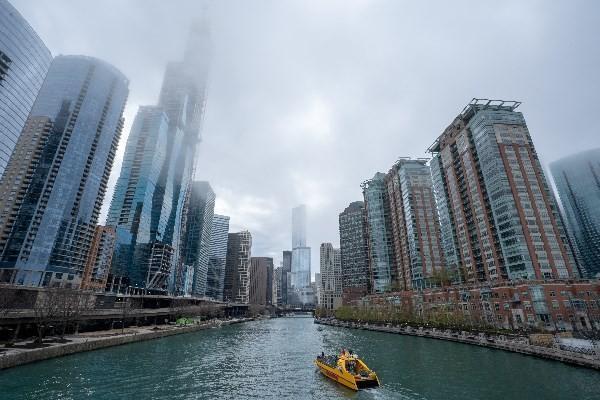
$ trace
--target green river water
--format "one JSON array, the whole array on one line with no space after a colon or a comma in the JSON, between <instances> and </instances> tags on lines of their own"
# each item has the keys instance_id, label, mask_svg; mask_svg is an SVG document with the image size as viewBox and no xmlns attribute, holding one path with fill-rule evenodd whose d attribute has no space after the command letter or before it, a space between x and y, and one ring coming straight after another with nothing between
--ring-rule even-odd
<instances>
[{"instance_id":1,"label":"green river water","mask_svg":"<svg viewBox=\"0 0 600 400\"><path fill-rule=\"evenodd\" d=\"M318 328L309 317L294 317L257 321L79 354L0 371L0 399L36 399L267 399L503 399L600 399L600 372L507 352L430 339L332 327ZM338 352L342 347L351 348L377 372L383 387L353 392L320 375L312 363L317 354Z\"/></svg>"}]
</instances>

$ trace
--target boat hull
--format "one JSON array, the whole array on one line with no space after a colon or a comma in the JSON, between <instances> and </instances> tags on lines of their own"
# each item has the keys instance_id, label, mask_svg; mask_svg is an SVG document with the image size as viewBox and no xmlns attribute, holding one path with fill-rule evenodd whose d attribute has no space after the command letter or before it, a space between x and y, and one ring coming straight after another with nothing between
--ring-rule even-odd
<instances>
[{"instance_id":1,"label":"boat hull","mask_svg":"<svg viewBox=\"0 0 600 400\"><path fill-rule=\"evenodd\" d=\"M363 388L374 387L379 386L379 382L377 377L373 378L357 378L353 375L347 372L326 364L317 359L315 360L315 364L319 369L322 374L328 378L333 380L346 387L356 391Z\"/></svg>"}]
</instances>

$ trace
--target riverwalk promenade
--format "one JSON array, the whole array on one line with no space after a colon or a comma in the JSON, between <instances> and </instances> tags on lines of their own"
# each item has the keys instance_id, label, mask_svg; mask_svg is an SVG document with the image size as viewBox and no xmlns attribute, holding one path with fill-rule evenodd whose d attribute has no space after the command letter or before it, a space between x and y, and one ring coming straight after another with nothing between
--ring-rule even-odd
<instances>
[{"instance_id":1,"label":"riverwalk promenade","mask_svg":"<svg viewBox=\"0 0 600 400\"><path fill-rule=\"evenodd\" d=\"M344 321L340 321L333 318L315 318L314 323L319 324L347 328L414 336L457 342L513 352L563 362L569 364L600 370L600 355L596 346L594 351L581 352L564 350L556 346L548 347L531 344L529 338L524 336L515 337L503 335L493 335L485 333L476 333L464 331L444 330L433 328L422 327L384 325Z\"/></svg>"},{"instance_id":2,"label":"riverwalk promenade","mask_svg":"<svg viewBox=\"0 0 600 400\"><path fill-rule=\"evenodd\" d=\"M131 327L124 330L116 330L89 332L64 336L64 341L54 337L45 339L42 347L30 348L31 340L18 342L11 348L0 348L0 370L34 362L67 355L121 345L199 331L253 320L253 318L235 318L237 319L201 321L186 325L163 325L139 327Z\"/></svg>"}]
</instances>

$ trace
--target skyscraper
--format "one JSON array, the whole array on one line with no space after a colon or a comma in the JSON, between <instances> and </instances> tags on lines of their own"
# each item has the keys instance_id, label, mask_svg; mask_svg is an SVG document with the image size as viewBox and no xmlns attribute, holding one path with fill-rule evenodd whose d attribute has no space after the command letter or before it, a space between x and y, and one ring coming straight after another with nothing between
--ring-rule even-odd
<instances>
[{"instance_id":1,"label":"skyscraper","mask_svg":"<svg viewBox=\"0 0 600 400\"><path fill-rule=\"evenodd\" d=\"M560 198L565 219L583 274L589 277L596 277L600 272L600 149L593 149L563 158L550 164L550 169Z\"/></svg>"},{"instance_id":2,"label":"skyscraper","mask_svg":"<svg viewBox=\"0 0 600 400\"><path fill-rule=\"evenodd\" d=\"M369 278L368 255L365 220L365 210L363 201L357 201L349 204L339 216L340 251L341 255L342 283L343 302L347 304L362 297L368 293L370 282Z\"/></svg>"},{"instance_id":3,"label":"skyscraper","mask_svg":"<svg viewBox=\"0 0 600 400\"><path fill-rule=\"evenodd\" d=\"M306 205L300 205L292 209L292 254L291 277L291 284L293 289L301 289L310 287L311 279L311 248L306 246L307 242L306 237ZM301 303L304 300L300 299Z\"/></svg>"},{"instance_id":4,"label":"skyscraper","mask_svg":"<svg viewBox=\"0 0 600 400\"><path fill-rule=\"evenodd\" d=\"M155 293L182 294L185 278L200 267L199 280L191 283L192 291L206 274L205 251L201 258L203 265L195 266L186 262L190 260L184 252L187 247L182 237L187 232L186 223L196 221L194 216L188 217L187 212L195 207L188 202L194 198L191 188L196 156L196 148L200 140L200 126L204 111L206 84L210 54L210 41L205 21L192 25L183 61L169 63L164 76L158 106L141 107L139 111L127 144L126 155L109 213L108 223L117 226L117 245L113 262L111 282L120 290L148 290ZM198 294L202 294L205 289L203 282L198 288Z\"/></svg>"},{"instance_id":5,"label":"skyscraper","mask_svg":"<svg viewBox=\"0 0 600 400\"><path fill-rule=\"evenodd\" d=\"M431 166L443 237L448 263L459 265L464 280L469 282L529 279L569 278L577 274L572 256L554 198L550 192L522 113L515 111L520 103L495 100L473 99L428 150L433 154Z\"/></svg>"},{"instance_id":6,"label":"skyscraper","mask_svg":"<svg viewBox=\"0 0 600 400\"><path fill-rule=\"evenodd\" d=\"M82 56L58 56L53 61L0 184L0 264L2 279L25 285L63 285L78 288L96 227L107 183L123 124L122 115L128 93L128 81L116 68L100 60Z\"/></svg>"},{"instance_id":7,"label":"skyscraper","mask_svg":"<svg viewBox=\"0 0 600 400\"><path fill-rule=\"evenodd\" d=\"M206 291L210 244L215 201L215 195L209 183L204 181L199 182L193 182L190 191L190 197L188 201L187 215L183 240L184 250L183 261L184 265L190 266L194 269L193 277L192 294L195 296L204 296Z\"/></svg>"},{"instance_id":8,"label":"skyscraper","mask_svg":"<svg viewBox=\"0 0 600 400\"><path fill-rule=\"evenodd\" d=\"M443 255L439 222L434 196L430 170L425 159L416 159L400 158L387 174L386 178L388 194L390 201L390 214L397 271L392 275L396 288L406 290L419 290L437 285L442 280L448 280L444 274L447 268ZM458 281L458 277L453 277L453 281ZM452 265L452 272L457 266Z\"/></svg>"},{"instance_id":9,"label":"skyscraper","mask_svg":"<svg viewBox=\"0 0 600 400\"><path fill-rule=\"evenodd\" d=\"M228 238L225 275L224 290L224 300L239 303L249 303L249 273L251 253L252 239L250 232L246 231L235 233L229 233Z\"/></svg>"},{"instance_id":10,"label":"skyscraper","mask_svg":"<svg viewBox=\"0 0 600 400\"><path fill-rule=\"evenodd\" d=\"M165 292L169 272L155 266L148 262L154 244L162 239L166 226L165 218L157 225L155 230L151 230L152 212L152 201L161 168L166 156L165 151L168 128L168 119L162 108L155 106L141 106L136 115L128 138L120 174L116 184L107 219L107 225L116 227L116 246L111 268L111 283L113 287L125 290L128 287Z\"/></svg>"},{"instance_id":11,"label":"skyscraper","mask_svg":"<svg viewBox=\"0 0 600 400\"><path fill-rule=\"evenodd\" d=\"M273 259L269 257L252 257L249 274L250 283L249 286L249 304L256 304L265 305L273 303L272 293L273 289L272 283L273 279Z\"/></svg>"},{"instance_id":12,"label":"skyscraper","mask_svg":"<svg viewBox=\"0 0 600 400\"><path fill-rule=\"evenodd\" d=\"M288 294L291 290L291 275L292 255L292 251L284 250L282 254L282 274L281 279L282 303L288 305Z\"/></svg>"},{"instance_id":13,"label":"skyscraper","mask_svg":"<svg viewBox=\"0 0 600 400\"><path fill-rule=\"evenodd\" d=\"M50 52L32 28L13 6L6 0L0 0L0 144L0 177L2 176L11 155L14 150L32 106L41 87L52 60Z\"/></svg>"},{"instance_id":14,"label":"skyscraper","mask_svg":"<svg viewBox=\"0 0 600 400\"><path fill-rule=\"evenodd\" d=\"M206 296L218 300L223 300L223 295L225 276L225 268L228 243L229 217L215 214L213 218L211 230L207 280Z\"/></svg>"},{"instance_id":15,"label":"skyscraper","mask_svg":"<svg viewBox=\"0 0 600 400\"><path fill-rule=\"evenodd\" d=\"M342 304L342 281L340 249L334 249L331 243L322 243L320 247L320 275L317 284L320 288L319 292L319 306L329 310L335 310Z\"/></svg>"},{"instance_id":16,"label":"skyscraper","mask_svg":"<svg viewBox=\"0 0 600 400\"><path fill-rule=\"evenodd\" d=\"M397 268L393 246L393 237L390 214L390 203L387 192L385 179L386 175L377 171L373 178L362 183L366 215L366 226L369 262L369 268L371 287L372 292L377 293L383 292L392 288L392 275Z\"/></svg>"}]
</instances>

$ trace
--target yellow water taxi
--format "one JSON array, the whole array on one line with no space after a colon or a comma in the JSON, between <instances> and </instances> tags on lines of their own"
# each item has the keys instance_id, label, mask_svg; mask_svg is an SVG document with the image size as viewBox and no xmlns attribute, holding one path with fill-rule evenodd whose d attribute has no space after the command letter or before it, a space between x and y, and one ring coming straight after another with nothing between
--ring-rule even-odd
<instances>
[{"instance_id":1,"label":"yellow water taxi","mask_svg":"<svg viewBox=\"0 0 600 400\"><path fill-rule=\"evenodd\" d=\"M369 369L366 364L350 351L343 350L340 355L325 355L322 353L314 362L322 374L331 379L351 389L356 390L363 388L380 386L380 382L375 372Z\"/></svg>"}]
</instances>

